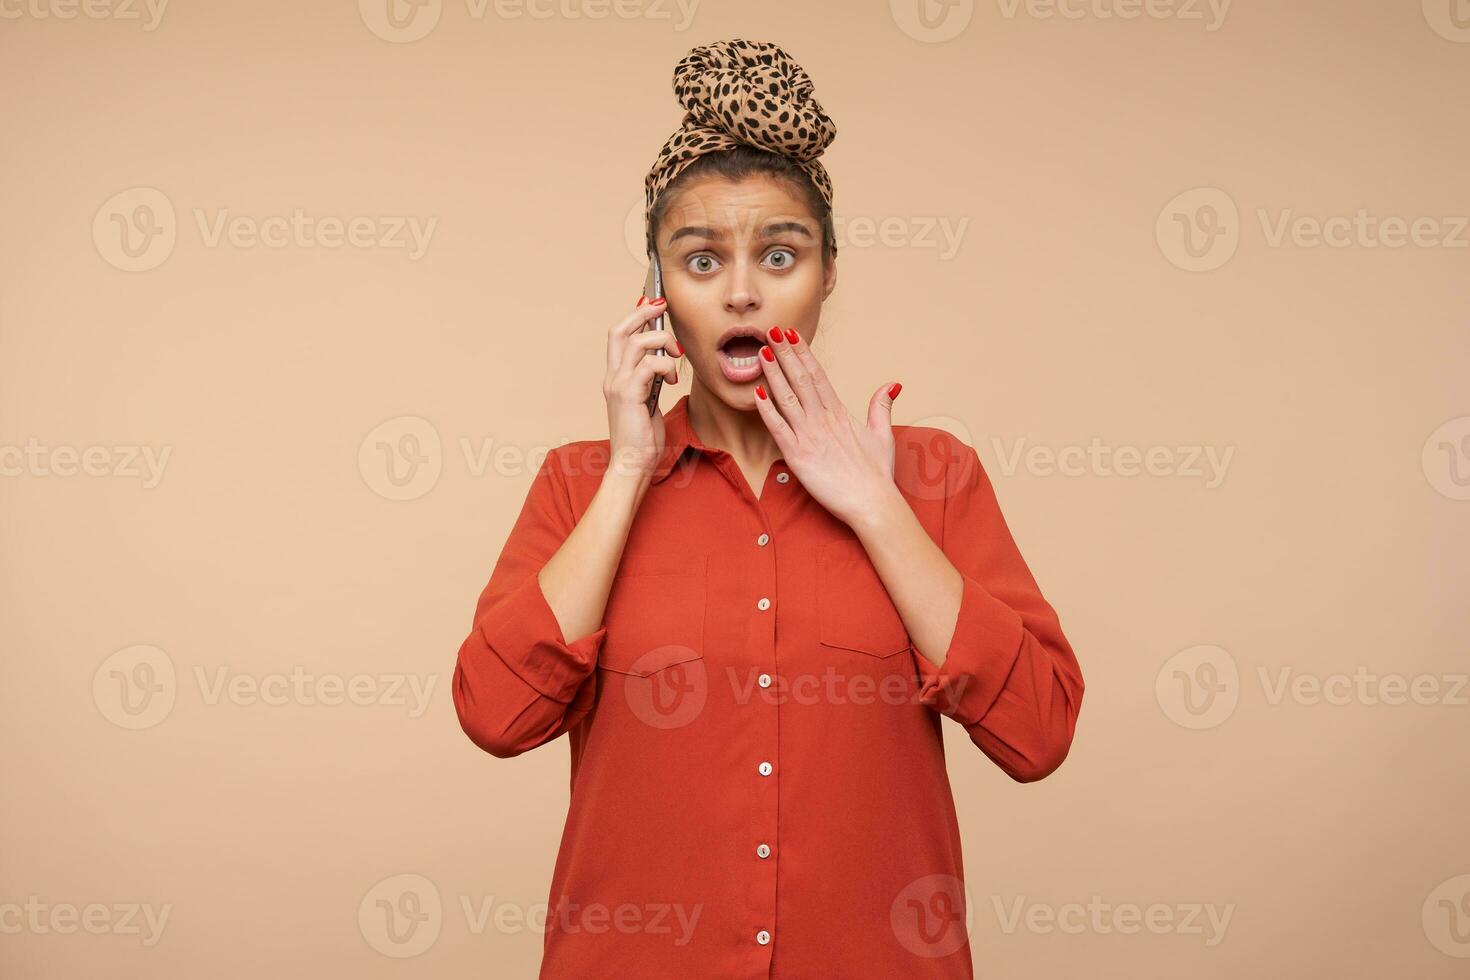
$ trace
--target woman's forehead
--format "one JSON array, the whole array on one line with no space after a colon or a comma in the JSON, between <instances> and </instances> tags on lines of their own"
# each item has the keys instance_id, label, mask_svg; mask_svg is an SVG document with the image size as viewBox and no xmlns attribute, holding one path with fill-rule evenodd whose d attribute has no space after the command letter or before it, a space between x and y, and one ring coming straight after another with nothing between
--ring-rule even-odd
<instances>
[{"instance_id":1,"label":"woman's forehead","mask_svg":"<svg viewBox=\"0 0 1470 980\"><path fill-rule=\"evenodd\" d=\"M688 211L735 212L756 210L787 213L808 214L806 202L788 183L763 174L758 174L737 180L712 175L700 178L678 189L665 212L669 215Z\"/></svg>"},{"instance_id":2,"label":"woman's forehead","mask_svg":"<svg viewBox=\"0 0 1470 980\"><path fill-rule=\"evenodd\" d=\"M662 223L666 242L694 235L706 239L746 241L786 233L815 238L816 224L805 203L774 180L744 180L739 182L707 179L683 189L665 211Z\"/></svg>"}]
</instances>

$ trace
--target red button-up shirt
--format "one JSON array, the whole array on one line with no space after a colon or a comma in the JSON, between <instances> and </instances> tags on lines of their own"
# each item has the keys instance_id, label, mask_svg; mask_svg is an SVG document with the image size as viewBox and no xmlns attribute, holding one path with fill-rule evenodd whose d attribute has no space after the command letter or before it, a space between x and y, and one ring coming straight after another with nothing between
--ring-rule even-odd
<instances>
[{"instance_id":1,"label":"red button-up shirt","mask_svg":"<svg viewBox=\"0 0 1470 980\"><path fill-rule=\"evenodd\" d=\"M687 393L665 415L667 446L632 525L599 629L568 641L536 579L587 507L608 464L608 439L570 442L548 453L478 603L471 631L458 652L452 695L462 727L478 747L508 758L570 733L571 803L551 884L541 978L971 978L961 843L941 741L942 715L962 724L974 745L1016 781L1033 781L1053 772L1068 753L1084 687L1075 653L1018 551L975 450L940 428L896 425L896 483L927 532L964 577L956 629L940 669L919 653L857 536L806 492L782 459L772 464L757 498L731 454L702 445L689 424Z\"/></svg>"}]
</instances>

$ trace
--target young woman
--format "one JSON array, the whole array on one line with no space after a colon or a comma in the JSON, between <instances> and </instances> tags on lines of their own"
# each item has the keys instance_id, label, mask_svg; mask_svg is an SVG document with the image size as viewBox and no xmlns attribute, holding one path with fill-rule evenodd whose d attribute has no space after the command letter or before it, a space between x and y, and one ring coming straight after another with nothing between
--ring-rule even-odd
<instances>
[{"instance_id":1,"label":"young woman","mask_svg":"<svg viewBox=\"0 0 1470 980\"><path fill-rule=\"evenodd\" d=\"M548 454L478 603L472 628L459 651L452 692L464 732L491 755L508 758L570 733L571 801L548 903L542 977L971 978L960 838L943 754L942 717L959 722L980 751L1018 782L1040 780L1067 756L1084 688L1076 657L1014 543L974 449L939 428L891 424L897 382L874 392L860 421L844 408L810 346L836 279L830 181L817 158L836 133L803 70L775 45L735 39L695 49L675 70L675 90L688 113L646 179L649 237L663 268L667 304L642 302L610 327L605 382L610 438L566 443ZM650 416L646 403L655 374L674 379L692 370L692 389L666 412ZM675 332L645 329L667 306Z\"/></svg>"}]
</instances>

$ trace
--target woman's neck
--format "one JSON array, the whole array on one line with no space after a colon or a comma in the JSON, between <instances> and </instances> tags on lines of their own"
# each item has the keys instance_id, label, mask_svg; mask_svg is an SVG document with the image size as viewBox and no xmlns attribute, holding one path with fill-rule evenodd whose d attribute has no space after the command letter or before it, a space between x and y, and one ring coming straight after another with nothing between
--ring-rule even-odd
<instances>
[{"instance_id":1,"label":"woman's neck","mask_svg":"<svg viewBox=\"0 0 1470 980\"><path fill-rule=\"evenodd\" d=\"M688 408L689 422L700 442L708 448L720 449L730 454L741 468L749 471L764 472L783 454L757 410L744 411L731 407L699 383L697 378L692 385Z\"/></svg>"}]
</instances>

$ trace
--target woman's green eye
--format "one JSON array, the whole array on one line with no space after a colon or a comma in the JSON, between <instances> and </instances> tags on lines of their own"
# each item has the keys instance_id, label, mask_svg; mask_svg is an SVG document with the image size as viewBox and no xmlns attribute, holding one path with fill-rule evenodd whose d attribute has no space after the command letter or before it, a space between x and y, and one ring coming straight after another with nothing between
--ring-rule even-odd
<instances>
[{"instance_id":1,"label":"woman's green eye","mask_svg":"<svg viewBox=\"0 0 1470 980\"><path fill-rule=\"evenodd\" d=\"M773 269L786 269L796 261L795 253L791 249L781 248L768 254L767 261ZM687 261L688 267L695 273L706 274L714 271L718 264L712 255L701 254L690 257Z\"/></svg>"}]
</instances>

